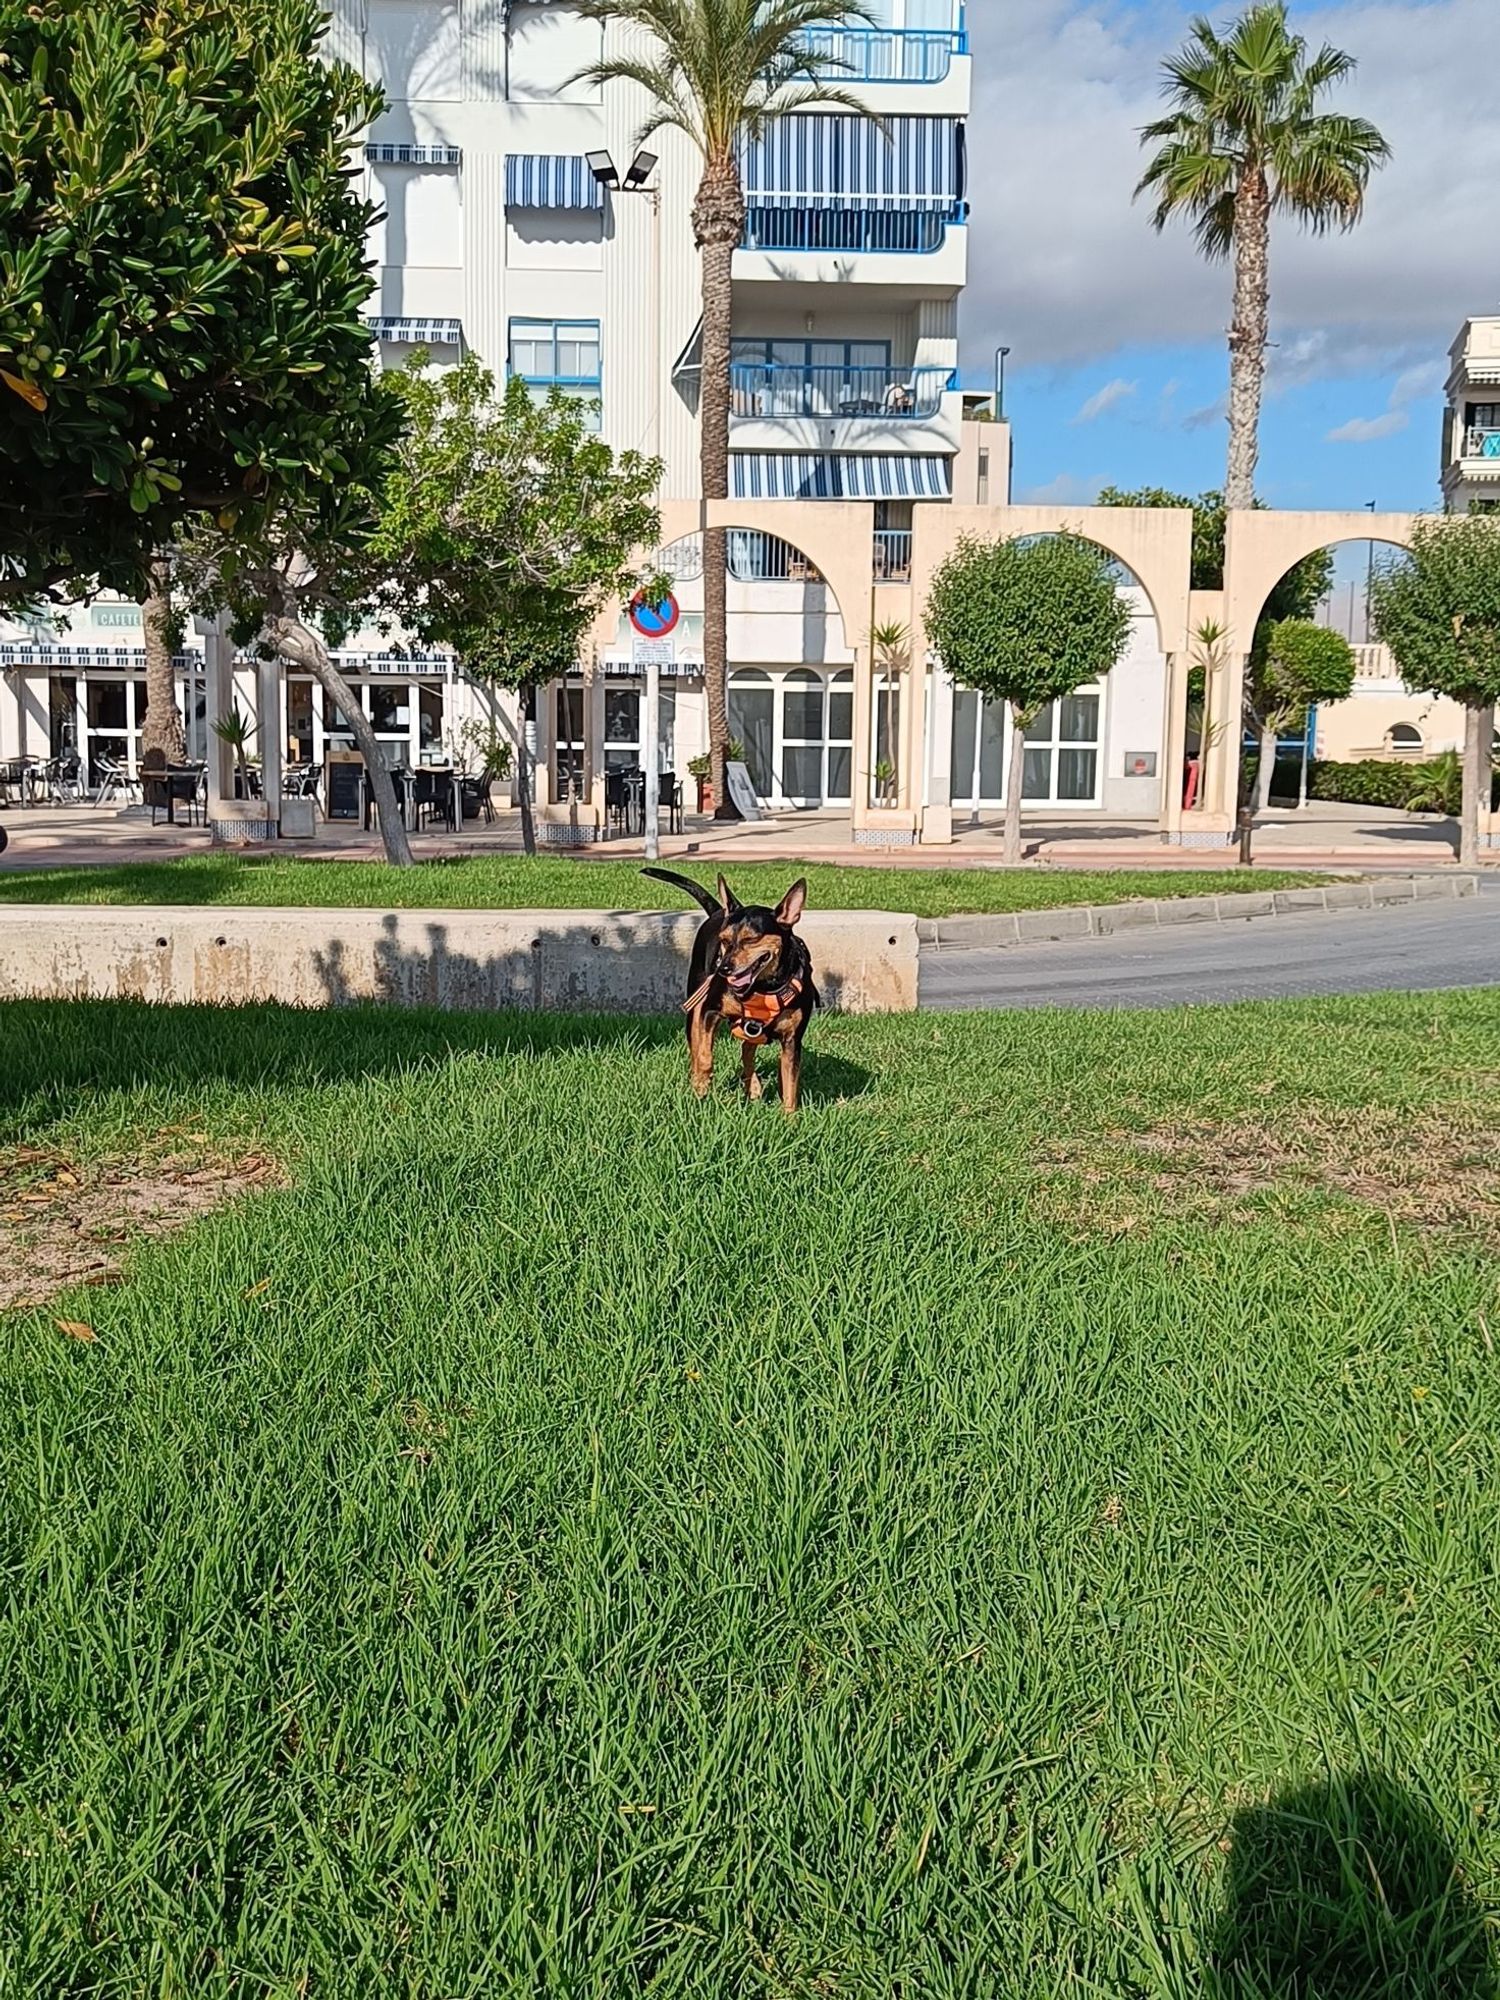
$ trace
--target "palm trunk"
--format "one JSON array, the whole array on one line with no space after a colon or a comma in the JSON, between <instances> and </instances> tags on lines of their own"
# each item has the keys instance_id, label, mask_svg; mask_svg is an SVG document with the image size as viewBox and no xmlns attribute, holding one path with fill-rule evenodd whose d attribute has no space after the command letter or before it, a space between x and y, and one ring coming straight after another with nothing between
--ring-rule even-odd
<instances>
[{"instance_id":1,"label":"palm trunk","mask_svg":"<svg viewBox=\"0 0 1500 2000\"><path fill-rule=\"evenodd\" d=\"M534 857L537 851L532 784L532 759L528 733L529 719L533 711L536 697L534 684L523 684L519 691L520 725L517 743L517 799L521 820L524 853Z\"/></svg>"},{"instance_id":2,"label":"palm trunk","mask_svg":"<svg viewBox=\"0 0 1500 2000\"><path fill-rule=\"evenodd\" d=\"M696 196L693 214L695 240L701 252L703 321L700 390L700 471L704 504L728 499L732 315L732 259L744 229L744 202L737 164L732 154L707 166ZM710 777L717 820L739 818L728 793L725 765L729 736L727 710L727 536L723 526L708 526L705 512L703 540L704 588L704 672L709 728Z\"/></svg>"},{"instance_id":3,"label":"palm trunk","mask_svg":"<svg viewBox=\"0 0 1500 2000\"><path fill-rule=\"evenodd\" d=\"M283 613L268 621L268 634L281 656L310 674L327 693L350 730L363 757L376 809L387 862L399 867L413 866L413 857L391 776L371 725L353 689L334 664L323 641L299 619Z\"/></svg>"},{"instance_id":4,"label":"palm trunk","mask_svg":"<svg viewBox=\"0 0 1500 2000\"><path fill-rule=\"evenodd\" d=\"M1494 709L1469 706L1465 710L1465 730L1462 796L1459 820L1459 862L1466 867L1478 866L1480 858L1479 824L1481 812L1488 815L1492 786Z\"/></svg>"},{"instance_id":5,"label":"palm trunk","mask_svg":"<svg viewBox=\"0 0 1500 2000\"><path fill-rule=\"evenodd\" d=\"M1237 192L1234 241L1234 315L1230 335L1229 449L1224 503L1228 510L1249 509L1254 505L1260 414L1268 333L1269 260L1269 197L1263 172L1256 166L1246 171Z\"/></svg>"},{"instance_id":6,"label":"palm trunk","mask_svg":"<svg viewBox=\"0 0 1500 2000\"><path fill-rule=\"evenodd\" d=\"M1019 707L1011 706L1011 740L1006 792L1003 855L1005 865L1018 865L1022 859L1022 839L1021 810L1024 773L1025 731L1030 719Z\"/></svg>"},{"instance_id":7,"label":"palm trunk","mask_svg":"<svg viewBox=\"0 0 1500 2000\"><path fill-rule=\"evenodd\" d=\"M1277 728L1273 722L1261 722L1259 729L1259 757L1254 804L1256 812L1264 812L1270 805L1279 737Z\"/></svg>"},{"instance_id":8,"label":"palm trunk","mask_svg":"<svg viewBox=\"0 0 1500 2000\"><path fill-rule=\"evenodd\" d=\"M171 615L170 593L171 565L165 558L151 563L149 592L141 602L146 672L147 707L141 733L141 756L153 750L161 751L168 765L180 765L186 761L187 749L183 719L178 708L170 627Z\"/></svg>"}]
</instances>

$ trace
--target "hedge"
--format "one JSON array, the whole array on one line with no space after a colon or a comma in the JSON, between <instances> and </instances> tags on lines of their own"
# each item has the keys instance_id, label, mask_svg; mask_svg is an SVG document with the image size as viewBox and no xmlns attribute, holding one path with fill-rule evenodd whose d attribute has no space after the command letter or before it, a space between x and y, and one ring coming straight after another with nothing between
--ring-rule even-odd
<instances>
[{"instance_id":1,"label":"hedge","mask_svg":"<svg viewBox=\"0 0 1500 2000\"><path fill-rule=\"evenodd\" d=\"M1308 792L1311 799L1404 809L1414 796L1431 795L1437 775L1431 762L1410 763L1364 760L1349 762L1314 760L1310 767ZM1492 810L1500 803L1500 782L1492 796Z\"/></svg>"}]
</instances>

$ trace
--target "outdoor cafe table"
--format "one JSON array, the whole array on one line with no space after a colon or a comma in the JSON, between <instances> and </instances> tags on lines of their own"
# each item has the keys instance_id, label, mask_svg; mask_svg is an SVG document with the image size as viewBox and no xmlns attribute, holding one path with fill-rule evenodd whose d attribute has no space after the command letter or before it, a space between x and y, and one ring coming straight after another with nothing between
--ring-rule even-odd
<instances>
[{"instance_id":1,"label":"outdoor cafe table","mask_svg":"<svg viewBox=\"0 0 1500 2000\"><path fill-rule=\"evenodd\" d=\"M453 768L424 766L415 771L404 768L391 768L390 775L396 792L398 808L403 825L409 828L415 825L416 811L414 796L416 780L421 776L428 776L437 781L446 781L452 788L452 822L455 832L463 826L461 786L461 774ZM367 831L372 827L375 804L367 772L363 772L362 777L364 796L363 824Z\"/></svg>"}]
</instances>

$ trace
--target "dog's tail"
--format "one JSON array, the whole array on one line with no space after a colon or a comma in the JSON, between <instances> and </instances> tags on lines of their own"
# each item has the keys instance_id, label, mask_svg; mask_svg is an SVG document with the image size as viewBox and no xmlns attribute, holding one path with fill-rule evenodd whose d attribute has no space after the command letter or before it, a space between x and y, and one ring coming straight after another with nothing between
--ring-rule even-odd
<instances>
[{"instance_id":1,"label":"dog's tail","mask_svg":"<svg viewBox=\"0 0 1500 2000\"><path fill-rule=\"evenodd\" d=\"M723 907L716 895L700 884L686 877L661 868L646 867L641 870L642 874L686 891L710 916L723 916Z\"/></svg>"}]
</instances>

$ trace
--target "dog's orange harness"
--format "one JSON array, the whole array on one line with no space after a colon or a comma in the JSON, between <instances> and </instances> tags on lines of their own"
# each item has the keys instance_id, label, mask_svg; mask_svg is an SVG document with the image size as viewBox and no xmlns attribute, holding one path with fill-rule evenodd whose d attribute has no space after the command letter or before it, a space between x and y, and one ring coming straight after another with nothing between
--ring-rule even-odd
<instances>
[{"instance_id":1,"label":"dog's orange harness","mask_svg":"<svg viewBox=\"0 0 1500 2000\"><path fill-rule=\"evenodd\" d=\"M740 1004L743 1015L731 1023L731 1033L740 1042L758 1046L767 1041L773 1028L794 1003L803 990L801 978L794 978L778 989L766 994L749 994ZM718 975L711 975L684 1004L683 1013L692 1013L701 1004Z\"/></svg>"}]
</instances>

